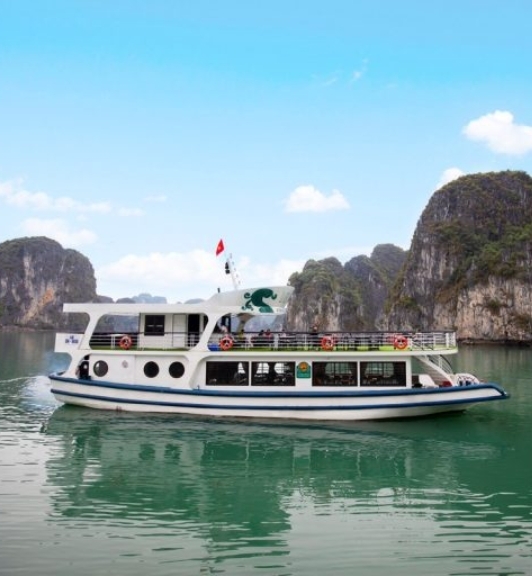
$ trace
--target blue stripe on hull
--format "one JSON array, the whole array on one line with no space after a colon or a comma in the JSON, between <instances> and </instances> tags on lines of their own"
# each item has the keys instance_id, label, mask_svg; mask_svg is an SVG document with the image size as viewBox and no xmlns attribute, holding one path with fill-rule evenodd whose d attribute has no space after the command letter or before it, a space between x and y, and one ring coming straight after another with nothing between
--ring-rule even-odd
<instances>
[{"instance_id":1,"label":"blue stripe on hull","mask_svg":"<svg viewBox=\"0 0 532 576\"><path fill-rule=\"evenodd\" d=\"M52 393L75 398L108 402L115 404L128 404L152 406L158 406L204 410L220 410L257 411L261 410L268 411L325 411L338 410L342 411L349 410L373 410L380 409L399 410L411 408L460 405L476 403L500 399L495 397L485 398L459 399L442 402L420 402L396 405L384 404L380 404L355 406L351 405L341 406L336 405L330 406L323 405L317 406L297 406L275 405L269 406L241 405L198 404L179 402L171 402L129 399L106 397L99 396L57 391L52 388Z\"/></svg>"},{"instance_id":2,"label":"blue stripe on hull","mask_svg":"<svg viewBox=\"0 0 532 576\"><path fill-rule=\"evenodd\" d=\"M54 375L50 375L50 380L60 382L66 382L74 384L104 389L129 390L129 391L162 394L201 396L255 398L289 398L293 397L306 398L328 398L395 396L401 396L417 394L429 395L433 394L438 395L456 392L457 390L488 389L495 389L500 395L502 399L510 396L497 384L473 384L461 387L425 388L406 388L396 389L390 388L379 390L366 390L360 387L341 390L337 389L333 391L321 390L306 391L286 390L265 391L255 388L251 390L233 390L179 389L167 387L125 384L105 381L81 380Z\"/></svg>"},{"instance_id":3,"label":"blue stripe on hull","mask_svg":"<svg viewBox=\"0 0 532 576\"><path fill-rule=\"evenodd\" d=\"M381 396L420 395L432 397L426 401L394 404L328 405L266 405L249 404L243 405L212 403L207 404L182 401L171 401L123 398L112 396L63 391L53 388L51 393L65 397L80 400L98 401L111 404L140 405L152 407L159 407L196 410L201 411L210 410L246 412L272 411L277 412L286 412L293 411L298 412L382 410L401 411L414 408L431 407L457 407L488 401L503 399L507 397L497 385L475 385L464 387L463 391L474 389L496 389L501 392L501 396L478 398L469 398L446 400L444 395L451 392L456 393L460 388L424 389L413 389L382 391L366 391L359 393L351 391L347 395L345 391L322 393L297 393L263 392L259 394L226 391L219 393L211 391L175 390L168 391L145 386L117 385L107 385L86 383L90 386L103 389L124 389L161 394L167 394L187 396L217 396L222 398L235 397L253 398L259 396L284 399L288 396L322 399L327 398L337 398L349 396L353 398L365 397L369 399L373 396L376 400ZM74 379L65 379L60 380L80 384ZM438 398L433 397L436 393Z\"/></svg>"}]
</instances>

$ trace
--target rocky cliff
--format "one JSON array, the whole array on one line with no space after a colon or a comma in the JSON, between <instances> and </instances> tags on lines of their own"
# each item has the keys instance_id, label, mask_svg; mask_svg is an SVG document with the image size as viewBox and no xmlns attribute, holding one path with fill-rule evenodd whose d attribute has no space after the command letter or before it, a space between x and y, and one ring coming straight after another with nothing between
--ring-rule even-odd
<instances>
[{"instance_id":1,"label":"rocky cliff","mask_svg":"<svg viewBox=\"0 0 532 576\"><path fill-rule=\"evenodd\" d=\"M406 251L390 244L376 246L370 257L357 255L344 265L333 257L318 261L311 260L306 263L302 272L293 274L290 279L290 283L295 289L288 311L288 325L291 330L308 330L313 324L317 324L320 330L341 331L374 330L377 317L382 311L385 301L406 257Z\"/></svg>"},{"instance_id":2,"label":"rocky cliff","mask_svg":"<svg viewBox=\"0 0 532 576\"><path fill-rule=\"evenodd\" d=\"M524 172L506 171L468 175L453 181L434 193L418 222L410 249L407 253L392 245L377 246L370 257L356 256L344 265L334 258L308 262L301 273L292 275L290 282L295 288L295 297L290 304L288 318L289 328L302 331L317 322L322 330L455 330L461 340L532 342L532 178Z\"/></svg>"},{"instance_id":3,"label":"rocky cliff","mask_svg":"<svg viewBox=\"0 0 532 576\"><path fill-rule=\"evenodd\" d=\"M389 303L380 318L381 327L421 330L430 328L456 330L460 339L499 341L530 341L532 321L532 179L525 172L507 172L466 175L443 187L432 196L417 225L409 254L399 278L391 293Z\"/></svg>"},{"instance_id":4,"label":"rocky cliff","mask_svg":"<svg viewBox=\"0 0 532 576\"><path fill-rule=\"evenodd\" d=\"M288 311L288 329L306 330L316 323L321 330L344 331L388 329L393 330L455 330L461 340L532 342L532 178L524 172L507 171L464 176L448 184L433 194L419 220L408 252L390 244L377 245L370 256L355 256L343 266L335 256L318 261L308 260L302 272L291 275L290 282L296 289ZM67 319L61 312L62 303L98 301L94 271L88 259L76 251L63 249L58 243L46 238L23 238L0 244L0 326L64 329Z\"/></svg>"},{"instance_id":5,"label":"rocky cliff","mask_svg":"<svg viewBox=\"0 0 532 576\"><path fill-rule=\"evenodd\" d=\"M88 302L96 300L96 282L93 268L89 260L77 251L62 248L59 243L44 237L34 237L11 240L0 244L0 327L11 326L50 329L64 328L69 320L62 310L63 302Z\"/></svg>"}]
</instances>

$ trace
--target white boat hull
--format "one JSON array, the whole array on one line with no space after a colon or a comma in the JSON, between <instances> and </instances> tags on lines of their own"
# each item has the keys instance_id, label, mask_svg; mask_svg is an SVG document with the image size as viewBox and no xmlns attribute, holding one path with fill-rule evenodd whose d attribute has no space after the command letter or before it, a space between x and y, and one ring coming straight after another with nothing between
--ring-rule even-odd
<instances>
[{"instance_id":1,"label":"white boat hull","mask_svg":"<svg viewBox=\"0 0 532 576\"><path fill-rule=\"evenodd\" d=\"M447 412L462 411L474 404L509 397L502 388L494 384L478 384L437 388L408 388L337 390L310 392L285 391L197 390L191 390L85 381L55 375L51 375L52 392L58 401L98 409L137 412L170 413L218 417L334 421L380 420L421 417Z\"/></svg>"}]
</instances>

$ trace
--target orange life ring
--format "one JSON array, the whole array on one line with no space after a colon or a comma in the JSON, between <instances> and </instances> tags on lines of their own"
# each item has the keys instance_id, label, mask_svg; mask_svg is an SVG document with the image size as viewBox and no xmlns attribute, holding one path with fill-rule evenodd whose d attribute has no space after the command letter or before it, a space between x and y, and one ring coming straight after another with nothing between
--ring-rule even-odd
<instances>
[{"instance_id":1,"label":"orange life ring","mask_svg":"<svg viewBox=\"0 0 532 576\"><path fill-rule=\"evenodd\" d=\"M225 336L221 338L220 343L220 347L223 351L227 351L231 349L233 346L233 339L229 336Z\"/></svg>"},{"instance_id":2,"label":"orange life ring","mask_svg":"<svg viewBox=\"0 0 532 576\"><path fill-rule=\"evenodd\" d=\"M132 339L129 335L126 335L122 336L119 342L119 347L124 350L128 350L131 348L132 344Z\"/></svg>"},{"instance_id":3,"label":"orange life ring","mask_svg":"<svg viewBox=\"0 0 532 576\"><path fill-rule=\"evenodd\" d=\"M330 351L333 350L334 346L334 339L330 336L324 336L321 341L321 348L326 351Z\"/></svg>"},{"instance_id":4,"label":"orange life ring","mask_svg":"<svg viewBox=\"0 0 532 576\"><path fill-rule=\"evenodd\" d=\"M399 335L395 337L394 342L394 348L399 350L403 350L407 348L408 344L408 340L405 336L401 335Z\"/></svg>"}]
</instances>

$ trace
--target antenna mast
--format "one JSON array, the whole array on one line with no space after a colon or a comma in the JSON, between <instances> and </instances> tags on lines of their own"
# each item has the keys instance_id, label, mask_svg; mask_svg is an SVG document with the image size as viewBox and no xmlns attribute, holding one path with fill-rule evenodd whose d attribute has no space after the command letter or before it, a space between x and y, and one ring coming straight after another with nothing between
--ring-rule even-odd
<instances>
[{"instance_id":1,"label":"antenna mast","mask_svg":"<svg viewBox=\"0 0 532 576\"><path fill-rule=\"evenodd\" d=\"M236 270L232 256L230 253L227 257L225 265L225 270L226 274L230 274L231 276L233 286L234 290L238 289L240 285L240 279Z\"/></svg>"}]
</instances>

